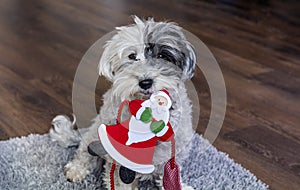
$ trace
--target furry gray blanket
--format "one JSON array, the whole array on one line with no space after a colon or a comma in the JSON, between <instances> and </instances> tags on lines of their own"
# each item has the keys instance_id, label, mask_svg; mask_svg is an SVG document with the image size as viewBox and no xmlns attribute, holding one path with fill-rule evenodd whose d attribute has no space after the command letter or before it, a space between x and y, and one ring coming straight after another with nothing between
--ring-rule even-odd
<instances>
[{"instance_id":1,"label":"furry gray blanket","mask_svg":"<svg viewBox=\"0 0 300 190\"><path fill-rule=\"evenodd\" d=\"M65 164L72 159L76 149L75 147L66 149L61 147L56 143L51 141L48 134L44 135L37 135L33 134L26 137L15 138L5 141L0 141L0 190L43 189L102 189L101 179L97 173L86 177L81 183L68 182L65 178L63 172ZM268 188L268 187L240 165L236 163L225 154L217 150L203 138L196 133L191 142L192 149L188 152L182 152L179 154L188 154L181 164L182 168L181 172L183 177L182 181L192 186L196 189L201 189L210 190L214 189L259 190L263 190ZM141 182L139 185L140 189L147 189L151 188L151 182Z\"/></svg>"}]
</instances>

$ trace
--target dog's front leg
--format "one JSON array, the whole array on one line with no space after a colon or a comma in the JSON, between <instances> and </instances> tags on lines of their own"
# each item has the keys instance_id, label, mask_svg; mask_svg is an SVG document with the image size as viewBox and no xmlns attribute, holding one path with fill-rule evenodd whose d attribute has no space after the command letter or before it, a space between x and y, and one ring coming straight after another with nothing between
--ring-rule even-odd
<instances>
[{"instance_id":1,"label":"dog's front leg","mask_svg":"<svg viewBox=\"0 0 300 190\"><path fill-rule=\"evenodd\" d=\"M97 127L99 122L96 121L89 129L88 133L83 134L79 147L73 160L66 165L65 168L65 175L67 179L75 182L79 182L83 180L86 176L92 172L93 172L97 165L97 157L90 155L87 148L90 142L94 141L98 139L97 134L95 131L97 131Z\"/></svg>"},{"instance_id":2,"label":"dog's front leg","mask_svg":"<svg viewBox=\"0 0 300 190\"><path fill-rule=\"evenodd\" d=\"M87 175L91 173L94 169L93 165L96 165L97 159L94 157L90 156L88 152L86 151L80 151L80 149L78 149L77 153L75 158L65 166L65 175L68 180L75 182L79 182L83 180Z\"/></svg>"}]
</instances>

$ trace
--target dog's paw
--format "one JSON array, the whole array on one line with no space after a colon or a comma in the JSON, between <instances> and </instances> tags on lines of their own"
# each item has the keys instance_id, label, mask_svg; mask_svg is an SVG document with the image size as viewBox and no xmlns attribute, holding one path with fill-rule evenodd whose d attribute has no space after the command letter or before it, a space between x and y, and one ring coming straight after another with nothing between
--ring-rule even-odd
<instances>
[{"instance_id":1,"label":"dog's paw","mask_svg":"<svg viewBox=\"0 0 300 190\"><path fill-rule=\"evenodd\" d=\"M74 115L73 114L74 120L75 121L71 122L70 118L64 115L57 115L52 121L53 128L51 128L49 133L52 141L57 141L61 146L65 147L74 146L78 145L80 141L80 137L77 131L73 129L76 119Z\"/></svg>"},{"instance_id":2,"label":"dog's paw","mask_svg":"<svg viewBox=\"0 0 300 190\"><path fill-rule=\"evenodd\" d=\"M76 160L69 163L65 166L65 170L64 173L67 180L74 182L81 182L90 172L86 167L80 164L80 162L77 162Z\"/></svg>"},{"instance_id":3,"label":"dog's paw","mask_svg":"<svg viewBox=\"0 0 300 190\"><path fill-rule=\"evenodd\" d=\"M184 183L182 183L182 190L194 190L194 188Z\"/></svg>"},{"instance_id":4,"label":"dog's paw","mask_svg":"<svg viewBox=\"0 0 300 190\"><path fill-rule=\"evenodd\" d=\"M155 179L155 185L158 189L162 189L163 185L163 183L162 178L157 178L159 179Z\"/></svg>"}]
</instances>

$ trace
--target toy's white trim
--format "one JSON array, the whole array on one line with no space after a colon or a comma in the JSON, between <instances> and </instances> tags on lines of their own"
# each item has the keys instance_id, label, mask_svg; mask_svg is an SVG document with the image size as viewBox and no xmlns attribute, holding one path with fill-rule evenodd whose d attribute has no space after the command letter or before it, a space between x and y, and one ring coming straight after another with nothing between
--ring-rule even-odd
<instances>
[{"instance_id":1,"label":"toy's white trim","mask_svg":"<svg viewBox=\"0 0 300 190\"><path fill-rule=\"evenodd\" d=\"M120 164L134 171L144 174L148 174L153 172L155 168L154 165L145 165L136 163L129 160L118 152L111 143L108 137L108 135L106 129L106 125L103 124L102 123L98 129L98 134L103 146L110 156Z\"/></svg>"}]
</instances>

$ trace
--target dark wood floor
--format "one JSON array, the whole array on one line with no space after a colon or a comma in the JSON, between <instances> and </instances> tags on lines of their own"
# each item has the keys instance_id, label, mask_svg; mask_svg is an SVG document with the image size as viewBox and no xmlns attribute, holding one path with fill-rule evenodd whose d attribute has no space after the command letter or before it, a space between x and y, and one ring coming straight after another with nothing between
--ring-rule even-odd
<instances>
[{"instance_id":1,"label":"dark wood floor","mask_svg":"<svg viewBox=\"0 0 300 190\"><path fill-rule=\"evenodd\" d=\"M153 16L158 20L167 20L174 21L198 36L211 50L217 59L223 72L228 92L228 100L226 118L220 134L214 144L218 149L227 153L232 158L255 174L260 179L269 185L271 189L290 190L300 189L300 50L300 3L295 0L270 1L266 0L244 1L226 0L220 1L180 0L148 1L130 0L126 1L120 0L87 1L71 0L60 1L56 0L0 0L0 140L34 133L43 134L48 132L53 115L64 113L68 114L72 112L71 97L73 77L81 58L90 45L114 27L131 23L130 15L136 14L143 17ZM206 81L199 75L193 80L199 84L198 89L201 106L201 114L199 132L203 132L208 121L210 110L210 96ZM105 88L100 83L98 92L102 93ZM96 97L98 106L101 103L100 98Z\"/></svg>"}]
</instances>

